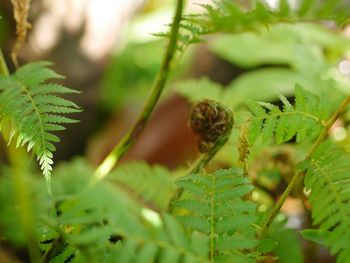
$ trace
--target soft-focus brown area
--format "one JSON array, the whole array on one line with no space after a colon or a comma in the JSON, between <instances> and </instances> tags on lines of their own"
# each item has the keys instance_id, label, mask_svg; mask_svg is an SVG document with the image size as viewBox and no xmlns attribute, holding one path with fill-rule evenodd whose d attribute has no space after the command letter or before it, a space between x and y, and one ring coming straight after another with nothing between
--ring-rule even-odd
<instances>
[{"instance_id":1,"label":"soft-focus brown area","mask_svg":"<svg viewBox=\"0 0 350 263\"><path fill-rule=\"evenodd\" d=\"M23 261L21 261L15 257L12 253L13 252L8 251L4 249L3 248L2 250L0 246L0 262L3 263L23 263Z\"/></svg>"},{"instance_id":2,"label":"soft-focus brown area","mask_svg":"<svg viewBox=\"0 0 350 263\"><path fill-rule=\"evenodd\" d=\"M145 130L138 140L136 144L127 154L122 160L124 161L131 160L145 160L150 163L160 163L174 169L178 164L182 164L187 160L189 156L193 156L195 152L195 145L193 136L188 127L188 118L189 106L185 100L178 96L171 96L159 105L153 114L150 121ZM96 164L100 163L102 159L113 147L133 124L138 112L142 108L138 106L135 112L135 106L131 105L110 119L107 126L95 138L89 145L87 153L91 161Z\"/></svg>"},{"instance_id":3,"label":"soft-focus brown area","mask_svg":"<svg viewBox=\"0 0 350 263\"><path fill-rule=\"evenodd\" d=\"M168 98L161 100L144 132L133 147L122 160L145 160L151 163L159 163L172 168L182 164L186 165L188 159L194 159L198 152L194 136L189 129L188 122L191 108L185 99L176 95L173 95ZM129 105L121 112L117 113L109 119L106 127L104 127L88 146L87 154L92 163L96 164L100 162L103 158L121 138L133 124L137 115L142 109L142 105ZM200 46L187 76L197 78L197 77L206 76L224 85L229 83L234 77L239 75L242 71L227 62L217 58L204 46Z\"/></svg>"}]
</instances>

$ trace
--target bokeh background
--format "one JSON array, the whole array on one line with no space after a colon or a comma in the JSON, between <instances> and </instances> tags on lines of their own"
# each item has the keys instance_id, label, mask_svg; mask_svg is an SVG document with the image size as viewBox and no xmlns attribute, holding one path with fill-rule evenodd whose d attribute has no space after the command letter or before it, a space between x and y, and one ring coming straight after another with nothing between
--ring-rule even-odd
<instances>
[{"instance_id":1,"label":"bokeh background","mask_svg":"<svg viewBox=\"0 0 350 263\"><path fill-rule=\"evenodd\" d=\"M81 122L62 133L62 142L58 145L55 160L67 160L76 155L87 155L91 163L98 164L131 125L141 109L159 67L166 40L152 34L166 31L171 20L174 5L173 1L154 0L150 1L135 0L131 1L87 0L32 0L29 20L32 24L27 41L20 53L20 62L23 64L29 61L42 60L53 61L55 70L66 77L63 84L83 92L79 96L71 97L84 111L76 116ZM195 152L194 140L187 127L188 103L173 92L167 92L158 106L148 127L136 146L124 159L141 159L174 167L185 160ZM192 50L192 47L175 67L174 79L211 74L218 82L227 83L237 71L227 63L216 58L203 48ZM0 40L11 71L14 69L8 55L15 40L15 25L11 1L1 1ZM200 7L188 0L187 9L191 12L200 11ZM205 3L205 1L196 1L196 3ZM192 57L199 57L191 62Z\"/></svg>"}]
</instances>

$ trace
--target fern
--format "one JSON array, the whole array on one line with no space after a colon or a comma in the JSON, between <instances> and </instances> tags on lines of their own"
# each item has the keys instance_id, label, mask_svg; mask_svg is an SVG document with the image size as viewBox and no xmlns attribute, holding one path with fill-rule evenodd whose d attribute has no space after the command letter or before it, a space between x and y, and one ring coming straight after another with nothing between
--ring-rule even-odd
<instances>
[{"instance_id":1,"label":"fern","mask_svg":"<svg viewBox=\"0 0 350 263\"><path fill-rule=\"evenodd\" d=\"M262 136L263 141L269 141L274 134L275 136L276 143L282 143L291 140L295 135L298 143L308 138L318 135L323 126L325 121L329 115L328 111L328 107L326 102L324 96L318 97L311 93L303 89L298 85L296 85L295 92L295 106L292 106L290 102L281 94L280 98L284 108L281 111L278 106L268 103L250 101L247 105L250 111L253 115L251 119L250 127L248 137L250 143L254 143L259 136Z\"/></svg>"},{"instance_id":2,"label":"fern","mask_svg":"<svg viewBox=\"0 0 350 263\"><path fill-rule=\"evenodd\" d=\"M57 79L62 77L46 67L52 64L48 62L34 62L26 65L20 68L12 75L8 77L4 76L0 76L0 110L3 120L9 119L11 123L11 133L10 140L17 133L17 147L27 145L27 151L33 149L45 178L49 180L51 173L53 161L53 153L55 149L54 143L59 141L59 138L52 132L66 129L61 124L77 122L62 115L81 111L74 103L59 97L55 94L77 93L78 92L55 83L45 83L50 79Z\"/></svg>"},{"instance_id":3,"label":"fern","mask_svg":"<svg viewBox=\"0 0 350 263\"><path fill-rule=\"evenodd\" d=\"M68 246L64 248L62 252L58 254L50 260L50 263L58 263L67 262L71 263L84 262L76 256L74 247Z\"/></svg>"},{"instance_id":4,"label":"fern","mask_svg":"<svg viewBox=\"0 0 350 263\"><path fill-rule=\"evenodd\" d=\"M178 220L190 229L200 231L208 235L210 239L211 260L215 259L224 260L233 256L242 254L244 250L252 249L258 244L254 237L255 233L254 223L258 220L255 213L256 209L255 204L243 199L252 190L253 186L249 184L249 179L244 177L241 170L237 169L228 169L226 170L220 170L214 173L206 175L201 175L195 174L179 179L176 183L185 190L192 194L191 197L176 201L172 204L176 207L185 209L185 214L179 216Z\"/></svg>"},{"instance_id":5,"label":"fern","mask_svg":"<svg viewBox=\"0 0 350 263\"><path fill-rule=\"evenodd\" d=\"M211 33L210 32L209 30L194 23L192 23L193 17L195 17L196 16L186 15L188 16L183 16L181 21L179 25L179 33L178 37L177 50L182 51L184 51L189 45L199 43L201 42L201 38L200 36L207 34ZM166 38L170 36L170 32L159 32L152 35L160 37L166 37Z\"/></svg>"},{"instance_id":6,"label":"fern","mask_svg":"<svg viewBox=\"0 0 350 263\"><path fill-rule=\"evenodd\" d=\"M192 238L188 240L181 226L172 216L165 214L163 217L163 226L157 229L152 238L146 238L138 241L134 239L136 237L127 238L122 241L122 245L116 257L122 262L154 262L157 257L159 262L167 263L170 262L178 263L176 262L195 262L208 262L207 257L208 252L207 239L205 236L198 233L193 233Z\"/></svg>"},{"instance_id":7,"label":"fern","mask_svg":"<svg viewBox=\"0 0 350 263\"><path fill-rule=\"evenodd\" d=\"M350 185L350 168L349 157L346 153L332 145L329 141L321 144L314 154L300 166L301 170L306 170L305 185L310 192L309 200L312 206L312 211L313 223L319 226L320 231L324 232L331 231L325 238L326 244L330 247L332 254L338 254L337 262L341 263L350 262L350 209L349 211L350 197L349 193Z\"/></svg>"},{"instance_id":8,"label":"fern","mask_svg":"<svg viewBox=\"0 0 350 263\"><path fill-rule=\"evenodd\" d=\"M239 32L253 30L258 26L262 25L268 25L272 23L285 22L291 22L319 20L328 20L335 21L341 24L346 22L349 9L341 6L347 2L340 0L331 0L319 2L312 0L305 0L296 8L292 8L287 1L281 0L278 8L274 9L271 8L262 1L251 1L246 5L252 7L249 8L242 7L238 2L223 0L221 1L213 1L214 5L202 5L207 12L203 15L199 15L194 19L192 20L200 29L203 25L203 28L210 28L211 32ZM198 28L194 33L200 31Z\"/></svg>"},{"instance_id":9,"label":"fern","mask_svg":"<svg viewBox=\"0 0 350 263\"><path fill-rule=\"evenodd\" d=\"M222 0L213 0L211 4L201 4L205 12L201 14L183 15L180 27L178 49L181 51L191 44L201 42L203 36L219 32L226 32L235 33L255 30L266 24L267 28L271 24L289 22L291 23L309 21L320 21L325 20L330 21L334 21L340 25L346 24L350 11L345 0L329 0L325 1L305 0L301 1L298 7L294 8L285 0L280 0L278 8L273 9L261 0L251 0L244 6L236 1ZM154 35L164 37L168 37L170 33L158 33ZM250 5L250 8L245 7Z\"/></svg>"},{"instance_id":10,"label":"fern","mask_svg":"<svg viewBox=\"0 0 350 263\"><path fill-rule=\"evenodd\" d=\"M272 253L278 258L278 262L283 263L301 263L306 261L303 254L303 249L299 235L297 230L292 228L288 228L286 224L288 222L286 217L286 220L278 221L273 223L269 230L267 241L268 239L272 245Z\"/></svg>"},{"instance_id":11,"label":"fern","mask_svg":"<svg viewBox=\"0 0 350 263\"><path fill-rule=\"evenodd\" d=\"M123 164L119 166L111 173L110 177L113 182L117 182L120 186L132 191L139 198L152 207L158 210L162 210L166 208L173 194L175 187L170 172L166 168L159 166L154 166L152 167L143 162L130 162L132 163Z\"/></svg>"},{"instance_id":12,"label":"fern","mask_svg":"<svg viewBox=\"0 0 350 263\"><path fill-rule=\"evenodd\" d=\"M52 189L55 211L50 215L41 215L42 221L40 244L46 255L45 262L79 262L138 262L207 262L208 248L208 238L202 234L196 233L188 237L181 226L171 215L158 213L148 208L133 195L130 190L122 188L115 184L115 179L98 184L93 187L89 187L89 175L93 175L93 170L84 162L78 160L70 165L65 165L56 169L52 182ZM132 171L145 171L145 175L139 176L146 178L153 167L148 167L142 163L138 164L134 163L129 170L123 168L119 170L116 175L124 170L132 174ZM164 171L158 167L152 170L164 175ZM152 196L157 200L154 192ZM159 190L160 196L164 194ZM74 181L71 180L74 174ZM152 189L148 189L151 194Z\"/></svg>"}]
</instances>

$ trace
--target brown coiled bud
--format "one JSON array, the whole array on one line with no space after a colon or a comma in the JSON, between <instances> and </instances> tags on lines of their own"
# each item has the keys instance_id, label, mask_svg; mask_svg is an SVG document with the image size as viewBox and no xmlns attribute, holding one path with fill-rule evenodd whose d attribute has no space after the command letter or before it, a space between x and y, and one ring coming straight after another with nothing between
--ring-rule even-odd
<instances>
[{"instance_id":1,"label":"brown coiled bud","mask_svg":"<svg viewBox=\"0 0 350 263\"><path fill-rule=\"evenodd\" d=\"M217 144L223 141L226 141L231 132L232 128L234 122L232 113L227 107L220 103L215 101L206 99L194 105L190 117L190 126L192 130L195 134L197 138L198 142L199 151L203 153L207 152L211 149Z\"/></svg>"}]
</instances>

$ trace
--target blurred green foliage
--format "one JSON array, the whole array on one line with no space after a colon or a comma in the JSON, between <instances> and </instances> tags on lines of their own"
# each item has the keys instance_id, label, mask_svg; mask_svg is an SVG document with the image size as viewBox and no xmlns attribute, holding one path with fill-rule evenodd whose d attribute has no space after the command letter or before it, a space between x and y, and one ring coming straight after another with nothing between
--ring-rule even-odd
<instances>
[{"instance_id":1,"label":"blurred green foliage","mask_svg":"<svg viewBox=\"0 0 350 263\"><path fill-rule=\"evenodd\" d=\"M127 45L121 53L112 57L106 70L105 70L102 82L101 99L103 107L108 110L116 110L123 106L125 102L133 98L143 98L149 90L160 66L162 54L164 48L164 44L163 40L139 44L135 43Z\"/></svg>"},{"instance_id":2,"label":"blurred green foliage","mask_svg":"<svg viewBox=\"0 0 350 263\"><path fill-rule=\"evenodd\" d=\"M218 84L206 82L204 86L202 80L187 80L177 86L177 90L191 101L215 95L215 98L234 108L241 106L249 99L255 100L272 101L277 100L280 93L286 96L293 94L295 83L298 83L307 89L319 93L325 92L334 87L338 89L331 95L330 100L336 103L343 92L350 90L346 81L336 72L342 57L350 47L350 43L346 37L318 25L306 24L276 24L268 28L262 27L256 32L247 32L236 34L217 35L208 42L210 50L225 60L240 68L244 68L246 72L235 79L218 95Z\"/></svg>"},{"instance_id":3,"label":"blurred green foliage","mask_svg":"<svg viewBox=\"0 0 350 263\"><path fill-rule=\"evenodd\" d=\"M311 0L305 0L299 10L291 9L286 0L282 0L275 11L258 2L250 11L231 1L214 1L214 6L204 6L206 15L183 16L179 45L173 64L176 65L186 47L202 38L213 54L230 63L241 73L225 87L207 78L178 80L187 69L189 54L185 58L185 62L172 69L171 78L174 89L192 103L204 99L218 100L233 110L235 126L228 143L209 166L208 170L198 174L188 174L175 182L174 177L186 175L184 166L172 171L159 165L150 165L143 162L127 162L119 166L104 180L96 183L91 180L95 175L93 167L82 157L55 167L52 183L52 194L48 193L45 183L30 169L2 166L0 181L0 242L19 256L27 247L33 262L130 262L236 262L243 263L259 261L289 263L300 263L304 261L303 249L297 230L287 228L285 221L276 220L265 238L260 236L261 226L285 186L310 147L311 136L324 126L330 114L326 109L335 110L344 94L350 91L349 76L342 76L338 70L339 62L344 59L350 47L350 42L338 27L330 28L323 19L345 20L341 12L335 14L337 1L320 2ZM115 112L132 102L136 105L145 100L160 66L166 41L133 39L129 36L123 49L111 57L103 76L100 97L100 107L106 111ZM344 229L332 229L332 223L323 223L324 231L306 230L301 235L307 240L324 245L328 232L340 237L343 245L332 249L334 253L342 252L340 262L350 262L346 256L349 251L349 215L345 212L333 220L332 201L337 200L336 211L348 211L349 194L346 187L349 182L349 174L340 170L349 163L344 153L328 156L331 162L342 160L334 167L322 162L323 152L313 161L323 173L308 176L313 178L312 195L322 192L322 202L312 200L321 215L339 223ZM289 144L296 156L265 153L264 149L283 149L272 142ZM142 12L152 14L160 0L150 1ZM284 23L288 21L295 22L300 18L317 18L321 23ZM205 57L198 57L194 65L209 63ZM320 126L305 120L304 116L319 120ZM6 34L6 26L0 25L0 37ZM248 155L244 161L237 161L244 151ZM266 102L251 102L248 111L246 105L249 100L262 100ZM318 189L332 189L330 195ZM306 142L297 145L300 135ZM331 174L334 181L323 182ZM41 258L32 256L36 249ZM309 198L307 193L300 202ZM291 119L292 114L301 115Z\"/></svg>"}]
</instances>

